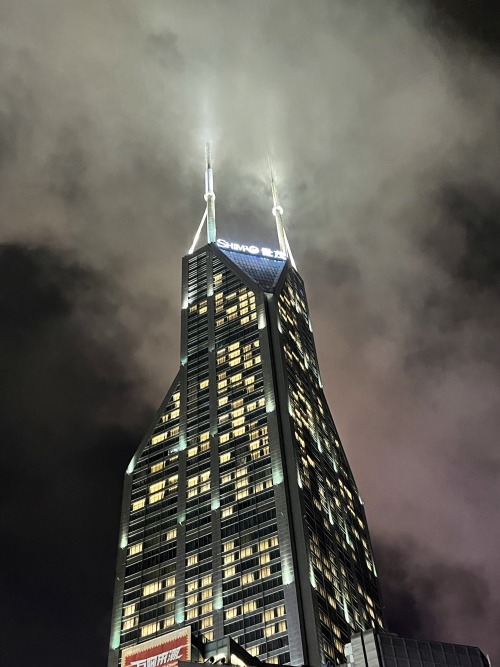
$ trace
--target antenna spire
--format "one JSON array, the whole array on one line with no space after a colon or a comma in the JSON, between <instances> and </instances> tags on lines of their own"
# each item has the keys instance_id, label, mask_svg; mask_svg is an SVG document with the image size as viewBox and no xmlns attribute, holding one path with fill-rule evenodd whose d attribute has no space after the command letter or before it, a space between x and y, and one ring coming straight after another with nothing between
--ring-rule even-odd
<instances>
[{"instance_id":1,"label":"antenna spire","mask_svg":"<svg viewBox=\"0 0 500 667\"><path fill-rule=\"evenodd\" d=\"M206 166L205 173L205 193L204 198L207 203L207 243L214 243L216 239L215 205L215 196L213 186L213 173L211 163L211 157L210 144L206 142L205 151Z\"/></svg>"},{"instance_id":2,"label":"antenna spire","mask_svg":"<svg viewBox=\"0 0 500 667\"><path fill-rule=\"evenodd\" d=\"M279 202L278 192L277 188L272 160L270 156L268 156L273 202L272 214L275 218L280 251L290 258L293 267L296 268L295 262L292 255L282 220L283 210Z\"/></svg>"}]
</instances>

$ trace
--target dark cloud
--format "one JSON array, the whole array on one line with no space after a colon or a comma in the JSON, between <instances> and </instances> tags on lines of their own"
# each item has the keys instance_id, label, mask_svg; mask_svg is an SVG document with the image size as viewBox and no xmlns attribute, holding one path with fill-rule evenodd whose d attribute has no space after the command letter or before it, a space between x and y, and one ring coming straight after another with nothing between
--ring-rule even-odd
<instances>
[{"instance_id":1,"label":"dark cloud","mask_svg":"<svg viewBox=\"0 0 500 667\"><path fill-rule=\"evenodd\" d=\"M78 646L73 664L105 664L122 475L131 453L178 367L180 259L189 246L203 211L203 143L213 140L218 227L223 237L274 244L265 154L273 152L293 253L306 281L323 378L379 544L388 613L396 629L482 644L483 649L500 655L495 643L500 595L497 561L500 404L498 262L500 84L498 78L498 24L494 7L486 2L300 0L205 2L65 0L6 0L0 4L0 299L2 310L2 406L3 522L10 571L18 573L7 593L5 630L16 640L2 647L4 664L13 664L27 635L43 647L58 646L57 665ZM390 557L403 587L391 580Z\"/></svg>"},{"instance_id":2,"label":"dark cloud","mask_svg":"<svg viewBox=\"0 0 500 667\"><path fill-rule=\"evenodd\" d=\"M492 622L500 618L499 609L491 609L491 597L490 584L481 572L473 571L454 562L436 559L431 548L426 548L408 539L398 544L380 543L375 546L388 626L395 632L404 636L431 640L473 644L481 639L480 644L493 650L497 650L497 639L489 635L485 620L493 612ZM460 613L461 621L459 627L455 626L457 609Z\"/></svg>"},{"instance_id":3,"label":"dark cloud","mask_svg":"<svg viewBox=\"0 0 500 667\"><path fill-rule=\"evenodd\" d=\"M2 476L3 480L0 496L0 521L4 547L3 566L6 576L2 609L2 624L8 641L0 647L1 664L11 664L22 655L22 661L66 665L78 645L86 645L80 657L70 661L76 664L104 664L105 650L117 529L122 474L144 427L147 411L138 391L141 376L133 362L133 343L117 322L111 286L93 271L47 248L9 244L0 247L0 316L2 421L0 427Z\"/></svg>"},{"instance_id":4,"label":"dark cloud","mask_svg":"<svg viewBox=\"0 0 500 667\"><path fill-rule=\"evenodd\" d=\"M500 48L500 10L495 0L479 0L475 2L457 2L453 0L431 0L431 6L434 10L432 17L441 24L443 32L458 31L460 35L466 37L481 48L492 49L498 52Z\"/></svg>"}]
</instances>

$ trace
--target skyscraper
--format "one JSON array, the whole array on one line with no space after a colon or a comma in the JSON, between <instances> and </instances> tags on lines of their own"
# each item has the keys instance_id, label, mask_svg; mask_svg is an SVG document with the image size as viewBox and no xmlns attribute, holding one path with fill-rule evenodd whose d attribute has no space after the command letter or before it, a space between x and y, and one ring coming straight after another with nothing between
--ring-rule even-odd
<instances>
[{"instance_id":1,"label":"skyscraper","mask_svg":"<svg viewBox=\"0 0 500 667\"><path fill-rule=\"evenodd\" d=\"M363 505L323 392L303 280L296 270L282 222L282 215L273 178L272 185L279 250L217 239L211 163L207 155L206 210L189 254L183 258L181 348L180 368L152 424L126 472L109 663L109 667L120 665L122 650L187 626L210 640L229 636L253 655L270 663L317 666L345 662L343 647L355 630L383 625L377 579ZM204 222L207 226L207 245L195 249Z\"/></svg>"}]
</instances>

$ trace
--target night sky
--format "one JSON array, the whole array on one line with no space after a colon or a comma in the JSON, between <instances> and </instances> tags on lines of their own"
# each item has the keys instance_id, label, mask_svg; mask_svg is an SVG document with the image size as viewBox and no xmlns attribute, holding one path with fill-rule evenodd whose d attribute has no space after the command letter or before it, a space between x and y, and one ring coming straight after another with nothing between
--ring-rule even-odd
<instances>
[{"instance_id":1,"label":"night sky","mask_svg":"<svg viewBox=\"0 0 500 667\"><path fill-rule=\"evenodd\" d=\"M478 645L500 664L500 353L500 7L497 0L107 0L0 0L0 231L1 467L0 507L2 572L0 665L100 667L106 663L124 470L179 367L180 267L203 213L203 142L212 140L219 236L237 241L275 247L266 154L273 154L291 247L306 285L326 393L366 506L390 629L408 636Z\"/></svg>"}]
</instances>

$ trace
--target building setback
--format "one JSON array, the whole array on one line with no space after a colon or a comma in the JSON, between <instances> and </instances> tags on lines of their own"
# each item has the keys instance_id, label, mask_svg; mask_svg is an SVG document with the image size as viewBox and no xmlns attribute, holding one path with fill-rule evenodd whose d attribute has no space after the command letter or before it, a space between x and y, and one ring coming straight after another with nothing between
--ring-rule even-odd
<instances>
[{"instance_id":1,"label":"building setback","mask_svg":"<svg viewBox=\"0 0 500 667\"><path fill-rule=\"evenodd\" d=\"M209 641L230 637L251 654L268 663L319 665L345 662L343 648L355 630L383 625L379 590L363 505L323 392L304 285L294 265L281 220L282 213L273 180L274 207L280 250L216 241L214 201L211 166L207 160L206 185L208 244L183 258L181 348L180 369L126 473L113 614L109 667L120 666L121 650L189 625Z\"/></svg>"}]
</instances>

